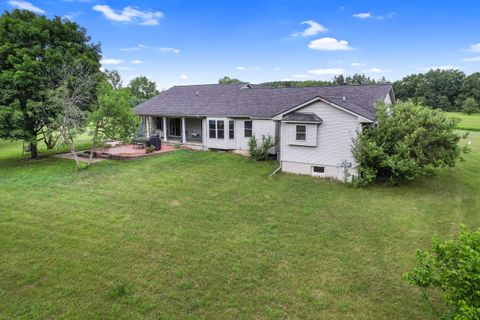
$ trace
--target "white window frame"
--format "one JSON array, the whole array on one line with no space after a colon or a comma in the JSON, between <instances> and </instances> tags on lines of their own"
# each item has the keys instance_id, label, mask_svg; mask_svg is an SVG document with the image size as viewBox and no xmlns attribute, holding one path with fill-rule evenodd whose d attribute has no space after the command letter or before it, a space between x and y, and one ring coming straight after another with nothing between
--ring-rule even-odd
<instances>
[{"instance_id":1,"label":"white window frame","mask_svg":"<svg viewBox=\"0 0 480 320\"><path fill-rule=\"evenodd\" d=\"M302 142L306 142L307 140L307 125L303 124L296 124L295 127L295 141ZM304 132L303 133L299 133L298 130L299 127L303 127L304 128ZM304 135L304 139L298 139L298 134L302 134Z\"/></svg>"}]
</instances>

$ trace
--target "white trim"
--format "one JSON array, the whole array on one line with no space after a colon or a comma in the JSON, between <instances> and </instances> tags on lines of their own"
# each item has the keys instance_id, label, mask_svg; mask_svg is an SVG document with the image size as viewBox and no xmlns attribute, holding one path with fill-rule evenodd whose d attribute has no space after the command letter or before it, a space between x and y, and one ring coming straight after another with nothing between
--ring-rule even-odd
<instances>
[{"instance_id":1,"label":"white trim","mask_svg":"<svg viewBox=\"0 0 480 320\"><path fill-rule=\"evenodd\" d=\"M359 122L373 122L373 120L368 119L354 112L344 108L321 97L317 96L317 97L296 106L288 110L278 114L273 117L272 116L272 120L279 120L281 121L283 116L290 113L302 108L303 108L315 102L321 101L329 105L345 112L349 114L353 115L357 117Z\"/></svg>"}]
</instances>

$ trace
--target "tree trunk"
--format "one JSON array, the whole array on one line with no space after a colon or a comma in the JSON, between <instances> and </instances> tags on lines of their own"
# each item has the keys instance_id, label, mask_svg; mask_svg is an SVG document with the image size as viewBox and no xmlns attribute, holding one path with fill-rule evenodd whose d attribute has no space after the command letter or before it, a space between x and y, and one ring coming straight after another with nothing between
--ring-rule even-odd
<instances>
[{"instance_id":1,"label":"tree trunk","mask_svg":"<svg viewBox=\"0 0 480 320\"><path fill-rule=\"evenodd\" d=\"M91 162L92 162L94 150L96 145L96 142L98 134L99 126L98 121L96 124L94 133L92 141L92 145L90 151L88 163L88 166L90 166Z\"/></svg>"},{"instance_id":2,"label":"tree trunk","mask_svg":"<svg viewBox=\"0 0 480 320\"><path fill-rule=\"evenodd\" d=\"M38 157L38 151L37 144L35 143L30 143L30 148L31 158L33 159L37 159Z\"/></svg>"}]
</instances>

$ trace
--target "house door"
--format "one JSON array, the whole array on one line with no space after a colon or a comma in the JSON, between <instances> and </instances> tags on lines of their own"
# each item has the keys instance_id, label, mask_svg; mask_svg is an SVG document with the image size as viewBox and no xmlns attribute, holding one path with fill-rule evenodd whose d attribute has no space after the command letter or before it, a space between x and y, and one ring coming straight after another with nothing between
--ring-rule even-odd
<instances>
[{"instance_id":1,"label":"house door","mask_svg":"<svg viewBox=\"0 0 480 320\"><path fill-rule=\"evenodd\" d=\"M175 137L180 137L181 135L181 119L179 118L170 118L169 121L169 135Z\"/></svg>"}]
</instances>

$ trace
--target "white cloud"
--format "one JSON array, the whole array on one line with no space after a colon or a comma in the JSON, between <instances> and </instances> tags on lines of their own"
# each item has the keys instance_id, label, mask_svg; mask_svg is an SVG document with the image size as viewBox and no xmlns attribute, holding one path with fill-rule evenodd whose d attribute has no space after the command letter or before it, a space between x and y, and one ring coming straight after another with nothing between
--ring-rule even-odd
<instances>
[{"instance_id":1,"label":"white cloud","mask_svg":"<svg viewBox=\"0 0 480 320\"><path fill-rule=\"evenodd\" d=\"M471 62L473 62L480 61L480 56L477 56L473 57L465 58L464 61Z\"/></svg>"},{"instance_id":2,"label":"white cloud","mask_svg":"<svg viewBox=\"0 0 480 320\"><path fill-rule=\"evenodd\" d=\"M476 52L480 52L480 43L476 43L478 44L473 44L468 47L467 50L467 51Z\"/></svg>"},{"instance_id":3,"label":"white cloud","mask_svg":"<svg viewBox=\"0 0 480 320\"><path fill-rule=\"evenodd\" d=\"M372 68L370 68L366 70L363 70L364 73L387 73L393 71L389 69L383 69L375 67Z\"/></svg>"},{"instance_id":4,"label":"white cloud","mask_svg":"<svg viewBox=\"0 0 480 320\"><path fill-rule=\"evenodd\" d=\"M386 18L392 18L395 14L395 12L390 12L389 14L385 15L374 15L370 12L365 12L361 13L353 14L353 17L360 19L375 19L382 20Z\"/></svg>"},{"instance_id":5,"label":"white cloud","mask_svg":"<svg viewBox=\"0 0 480 320\"><path fill-rule=\"evenodd\" d=\"M8 3L12 6L19 9L27 10L40 14L45 14L46 12L42 9L36 6L29 2L20 0L10 0L6 2Z\"/></svg>"},{"instance_id":6,"label":"white cloud","mask_svg":"<svg viewBox=\"0 0 480 320\"><path fill-rule=\"evenodd\" d=\"M176 53L174 54L180 53L180 50L175 48L163 47L161 48L156 48L157 51L164 53ZM143 47L145 47L144 45Z\"/></svg>"},{"instance_id":7,"label":"white cloud","mask_svg":"<svg viewBox=\"0 0 480 320\"><path fill-rule=\"evenodd\" d=\"M121 51L135 51L139 50L139 47L132 47L128 48L120 48Z\"/></svg>"},{"instance_id":8,"label":"white cloud","mask_svg":"<svg viewBox=\"0 0 480 320\"><path fill-rule=\"evenodd\" d=\"M349 46L349 43L345 40L338 40L334 38L326 37L318 39L314 40L313 40L309 43L308 47L311 49L316 50L332 51L341 50L349 50L353 49Z\"/></svg>"},{"instance_id":9,"label":"white cloud","mask_svg":"<svg viewBox=\"0 0 480 320\"><path fill-rule=\"evenodd\" d=\"M365 12L367 13L358 13L353 15L353 17L355 17L361 19L367 19L372 17L371 13L369 12Z\"/></svg>"},{"instance_id":10,"label":"white cloud","mask_svg":"<svg viewBox=\"0 0 480 320\"><path fill-rule=\"evenodd\" d=\"M298 78L309 78L312 76L305 74L296 74L294 75L293 76L293 77Z\"/></svg>"},{"instance_id":11,"label":"white cloud","mask_svg":"<svg viewBox=\"0 0 480 320\"><path fill-rule=\"evenodd\" d=\"M307 20L300 23L301 25L304 24L308 25L308 28L306 29L302 32L295 32L291 35L294 37L302 36L304 37L313 36L319 33L322 33L327 31L328 29L323 26L317 22L312 20Z\"/></svg>"},{"instance_id":12,"label":"white cloud","mask_svg":"<svg viewBox=\"0 0 480 320\"><path fill-rule=\"evenodd\" d=\"M117 65L125 63L122 61L124 60L118 59L109 58L107 59L102 59L101 62L102 65Z\"/></svg>"},{"instance_id":13,"label":"white cloud","mask_svg":"<svg viewBox=\"0 0 480 320\"><path fill-rule=\"evenodd\" d=\"M366 64L357 62L353 62L352 61L351 66L357 67L362 66L366 66Z\"/></svg>"},{"instance_id":14,"label":"white cloud","mask_svg":"<svg viewBox=\"0 0 480 320\"><path fill-rule=\"evenodd\" d=\"M322 69L313 69L308 71L309 74L318 75L333 75L344 74L345 72L345 70L341 68L326 68Z\"/></svg>"},{"instance_id":15,"label":"white cloud","mask_svg":"<svg viewBox=\"0 0 480 320\"><path fill-rule=\"evenodd\" d=\"M133 64L141 64L144 62L141 60L136 59L131 61Z\"/></svg>"},{"instance_id":16,"label":"white cloud","mask_svg":"<svg viewBox=\"0 0 480 320\"><path fill-rule=\"evenodd\" d=\"M247 71L245 70L252 71L257 71L261 68L258 66L239 66L235 67L236 70L243 71Z\"/></svg>"},{"instance_id":17,"label":"white cloud","mask_svg":"<svg viewBox=\"0 0 480 320\"><path fill-rule=\"evenodd\" d=\"M189 79L189 76L184 74L183 74L179 76L179 78L184 79Z\"/></svg>"},{"instance_id":18,"label":"white cloud","mask_svg":"<svg viewBox=\"0 0 480 320\"><path fill-rule=\"evenodd\" d=\"M157 25L160 18L163 17L163 13L159 11L143 11L139 10L134 7L130 6L123 8L123 10L115 10L111 8L107 5L96 5L91 8L95 11L102 12L106 19L117 22L132 23L151 26Z\"/></svg>"}]
</instances>

